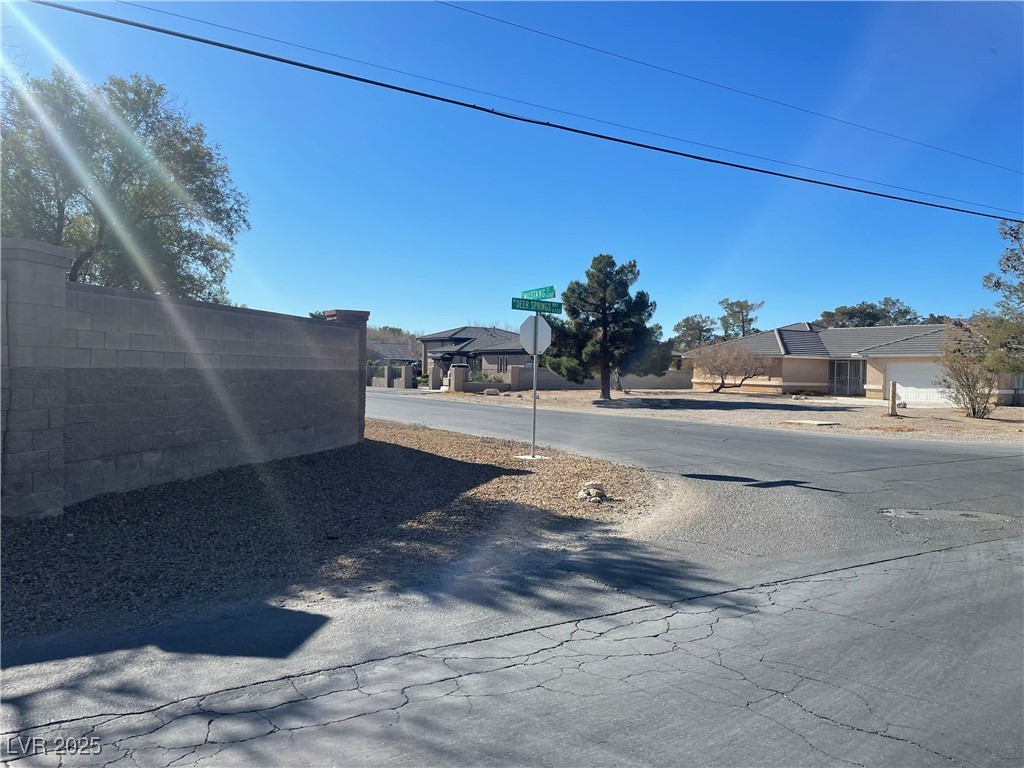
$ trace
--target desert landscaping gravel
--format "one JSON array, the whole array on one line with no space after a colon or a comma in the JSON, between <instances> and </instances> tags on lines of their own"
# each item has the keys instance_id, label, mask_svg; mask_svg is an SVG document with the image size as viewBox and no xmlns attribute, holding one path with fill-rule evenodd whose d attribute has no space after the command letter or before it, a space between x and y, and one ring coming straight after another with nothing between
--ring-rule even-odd
<instances>
[{"instance_id":1,"label":"desert landscaping gravel","mask_svg":"<svg viewBox=\"0 0 1024 768\"><path fill-rule=\"evenodd\" d=\"M370 589L415 590L442 567L463 555L498 525L533 533L566 521L577 526L614 524L642 515L651 481L641 470L549 450L547 461L524 461L513 457L529 452L529 445L367 419L365 443L351 447L216 472L209 475L91 499L68 508L62 516L32 521L5 521L0 532L0 596L5 638L58 631L152 624L191 614L201 606L248 600L317 599ZM576 497L586 481L603 482L610 500L604 504L588 503Z\"/></svg>"},{"instance_id":2,"label":"desert landscaping gravel","mask_svg":"<svg viewBox=\"0 0 1024 768\"><path fill-rule=\"evenodd\" d=\"M957 408L916 404L898 410L898 417L887 417L885 403L858 398L813 396L797 399L790 395L768 395L694 392L690 390L630 390L613 393L611 401L600 401L595 390L570 390L566 391L541 391L538 402L538 409L569 410L628 417L656 417L703 423L772 428L810 432L908 439L1024 443L1024 407L1000 406L987 419L971 419ZM426 396L509 407L531 407L532 391L493 396L464 393L432 393ZM835 425L793 424L786 421L819 422L839 422Z\"/></svg>"}]
</instances>

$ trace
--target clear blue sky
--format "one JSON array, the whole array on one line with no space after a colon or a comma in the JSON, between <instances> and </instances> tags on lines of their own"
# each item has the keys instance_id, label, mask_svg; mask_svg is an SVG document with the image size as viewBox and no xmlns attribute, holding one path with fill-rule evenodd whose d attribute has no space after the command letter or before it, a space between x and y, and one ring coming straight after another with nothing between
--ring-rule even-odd
<instances>
[{"instance_id":1,"label":"clear blue sky","mask_svg":"<svg viewBox=\"0 0 1024 768\"><path fill-rule=\"evenodd\" d=\"M140 71L165 84L222 148L237 186L249 196L252 230L240 238L229 286L232 301L293 315L324 308L370 309L371 322L430 332L470 323L519 324L526 314L510 310L510 297L525 289L578 279L598 252L639 262L639 283L658 303L656 318L668 331L683 316L698 312L718 317L721 298L764 300L758 325L765 328L814 318L837 305L895 296L922 312L965 314L994 303L980 279L995 268L1004 246L995 221L814 187L521 124L43 7L18 4L18 8L76 70L92 82ZM1024 167L1024 3L916 3L465 3L475 10L658 65L1014 168ZM560 42L435 3L192 3L154 7L484 91L680 138L1013 210L1024 210L1024 176L796 111ZM804 171L573 117L231 32L121 3L89 3L86 7L507 111L782 171ZM47 75L54 55L5 8L4 43L32 76Z\"/></svg>"}]
</instances>

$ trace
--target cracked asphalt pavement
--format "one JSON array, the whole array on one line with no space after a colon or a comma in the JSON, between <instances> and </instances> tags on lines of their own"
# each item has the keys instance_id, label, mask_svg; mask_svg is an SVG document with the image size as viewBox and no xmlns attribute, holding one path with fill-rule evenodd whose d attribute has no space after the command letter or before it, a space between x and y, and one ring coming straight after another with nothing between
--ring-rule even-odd
<instances>
[{"instance_id":1,"label":"cracked asphalt pavement","mask_svg":"<svg viewBox=\"0 0 1024 768\"><path fill-rule=\"evenodd\" d=\"M1021 446L897 443L627 419L544 414L540 442L647 467L665 478L665 504L634 531L587 538L484 547L438 577L435 589L412 594L371 595L292 608L240 606L178 626L140 630L131 636L46 638L4 647L4 723L0 759L15 766L425 765L1024 766L1024 562ZM368 396L368 415L481 433L467 406ZM527 411L489 422L485 433L516 438L530 425Z\"/></svg>"}]
</instances>

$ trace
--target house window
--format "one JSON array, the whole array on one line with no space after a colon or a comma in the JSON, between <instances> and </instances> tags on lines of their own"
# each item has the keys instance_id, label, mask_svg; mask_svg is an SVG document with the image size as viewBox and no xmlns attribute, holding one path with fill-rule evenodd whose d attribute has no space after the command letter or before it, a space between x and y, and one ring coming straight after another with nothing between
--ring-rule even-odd
<instances>
[{"instance_id":1,"label":"house window","mask_svg":"<svg viewBox=\"0 0 1024 768\"><path fill-rule=\"evenodd\" d=\"M506 373L508 369L508 356L499 356L497 364L497 372L502 373Z\"/></svg>"}]
</instances>

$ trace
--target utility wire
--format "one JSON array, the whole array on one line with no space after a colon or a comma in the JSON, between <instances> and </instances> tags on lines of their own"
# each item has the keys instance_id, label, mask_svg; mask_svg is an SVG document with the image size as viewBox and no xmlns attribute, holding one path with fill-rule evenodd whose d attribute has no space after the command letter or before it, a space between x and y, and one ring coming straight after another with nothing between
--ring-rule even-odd
<instances>
[{"instance_id":1,"label":"utility wire","mask_svg":"<svg viewBox=\"0 0 1024 768\"><path fill-rule=\"evenodd\" d=\"M605 55L749 97L860 129L868 131L997 168L1022 175L1024 171L1002 165L869 126L840 118L727 85L702 78L679 71L560 36L441 0L433 0L438 4L579 47Z\"/></svg>"},{"instance_id":2,"label":"utility wire","mask_svg":"<svg viewBox=\"0 0 1024 768\"><path fill-rule=\"evenodd\" d=\"M390 67L258 33L125 0L116 0L121 4L186 20L305 50L415 78L552 112L662 138L800 169L912 193L1012 214L1021 215L1018 211L926 191L785 161L636 127L494 93Z\"/></svg>"},{"instance_id":3,"label":"utility wire","mask_svg":"<svg viewBox=\"0 0 1024 768\"><path fill-rule=\"evenodd\" d=\"M110 15L45 0L29 0L35 4L216 47L275 62L374 86L515 121L549 128L619 144L718 165L876 197L997 220L1006 218L991 214L829 182L703 156L590 131L566 125L513 114L434 94L363 77L211 39Z\"/></svg>"}]
</instances>

